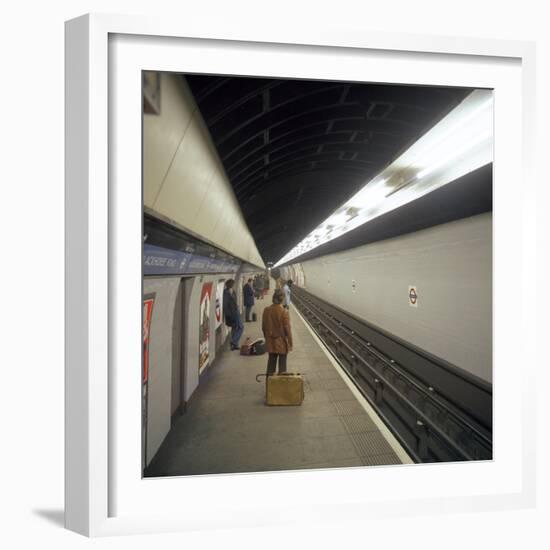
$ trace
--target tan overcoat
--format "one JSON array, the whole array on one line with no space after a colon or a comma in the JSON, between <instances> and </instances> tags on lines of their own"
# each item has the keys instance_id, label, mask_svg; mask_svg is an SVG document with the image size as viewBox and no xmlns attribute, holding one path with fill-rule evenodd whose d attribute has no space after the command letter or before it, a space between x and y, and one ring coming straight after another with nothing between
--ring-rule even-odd
<instances>
[{"instance_id":1,"label":"tan overcoat","mask_svg":"<svg viewBox=\"0 0 550 550\"><path fill-rule=\"evenodd\" d=\"M287 354L292 347L292 337L288 311L281 304L274 304L264 309L262 321L262 329L266 343L266 350L268 353Z\"/></svg>"}]
</instances>

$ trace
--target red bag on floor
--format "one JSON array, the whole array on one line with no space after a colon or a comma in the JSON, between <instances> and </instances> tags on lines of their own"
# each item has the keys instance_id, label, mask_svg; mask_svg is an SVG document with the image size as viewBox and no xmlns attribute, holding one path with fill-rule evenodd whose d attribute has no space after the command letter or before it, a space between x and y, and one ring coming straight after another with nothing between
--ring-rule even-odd
<instances>
[{"instance_id":1,"label":"red bag on floor","mask_svg":"<svg viewBox=\"0 0 550 550\"><path fill-rule=\"evenodd\" d=\"M240 355L261 355L266 352L265 345L265 340L259 338L253 341L248 337L245 344L241 346L240 351Z\"/></svg>"},{"instance_id":2,"label":"red bag on floor","mask_svg":"<svg viewBox=\"0 0 550 550\"><path fill-rule=\"evenodd\" d=\"M251 350L250 343L251 343L250 338L247 338L245 342L245 344L241 345L240 350L240 355L249 355L251 354Z\"/></svg>"}]
</instances>

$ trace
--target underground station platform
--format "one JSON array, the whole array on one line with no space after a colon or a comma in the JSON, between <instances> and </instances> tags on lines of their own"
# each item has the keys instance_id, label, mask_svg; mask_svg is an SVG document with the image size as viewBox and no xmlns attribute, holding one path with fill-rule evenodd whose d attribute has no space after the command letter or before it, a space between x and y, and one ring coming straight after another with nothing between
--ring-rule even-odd
<instances>
[{"instance_id":1,"label":"underground station platform","mask_svg":"<svg viewBox=\"0 0 550 550\"><path fill-rule=\"evenodd\" d=\"M392 465L412 462L394 437L372 410L367 402L292 305L290 315L294 349L288 356L287 372L298 372L304 375L304 400L301 406L265 406L265 378L258 383L255 376L266 371L267 355L243 356L237 351L223 350L193 396L184 414L178 417L155 457L144 473L144 477L196 475ZM256 302L257 321L244 323L243 343L248 336L252 339L262 337L261 322L263 308L270 305L270 299Z\"/></svg>"}]
</instances>

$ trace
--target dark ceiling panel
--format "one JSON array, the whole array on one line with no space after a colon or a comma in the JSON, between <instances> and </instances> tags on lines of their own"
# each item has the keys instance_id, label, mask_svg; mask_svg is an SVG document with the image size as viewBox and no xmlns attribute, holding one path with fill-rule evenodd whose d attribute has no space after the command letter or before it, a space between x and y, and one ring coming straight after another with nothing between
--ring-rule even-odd
<instances>
[{"instance_id":1,"label":"dark ceiling panel","mask_svg":"<svg viewBox=\"0 0 550 550\"><path fill-rule=\"evenodd\" d=\"M471 89L437 87L271 79L196 75L185 75L186 79L194 95L261 255L266 262L278 260L362 186L389 164L466 96Z\"/></svg>"}]
</instances>

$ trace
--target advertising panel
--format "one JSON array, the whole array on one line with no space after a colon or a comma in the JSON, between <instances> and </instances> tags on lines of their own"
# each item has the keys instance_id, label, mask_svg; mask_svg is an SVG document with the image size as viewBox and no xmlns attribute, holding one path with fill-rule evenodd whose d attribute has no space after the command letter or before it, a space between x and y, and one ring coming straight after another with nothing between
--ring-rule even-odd
<instances>
[{"instance_id":1,"label":"advertising panel","mask_svg":"<svg viewBox=\"0 0 550 550\"><path fill-rule=\"evenodd\" d=\"M223 311L223 294L225 286L225 281L218 281L216 289L215 314L215 321L216 319L215 328L218 329L222 325Z\"/></svg>"},{"instance_id":2,"label":"advertising panel","mask_svg":"<svg viewBox=\"0 0 550 550\"><path fill-rule=\"evenodd\" d=\"M147 446L147 430L148 408L148 390L149 368L149 339L154 301L154 294L145 296L143 302L143 349L142 372L142 467L147 466L147 458L146 454Z\"/></svg>"},{"instance_id":3,"label":"advertising panel","mask_svg":"<svg viewBox=\"0 0 550 550\"><path fill-rule=\"evenodd\" d=\"M204 283L201 290L199 317L200 322L199 331L199 374L209 364L209 340L210 336L209 319L211 301L212 291L212 283Z\"/></svg>"}]
</instances>

